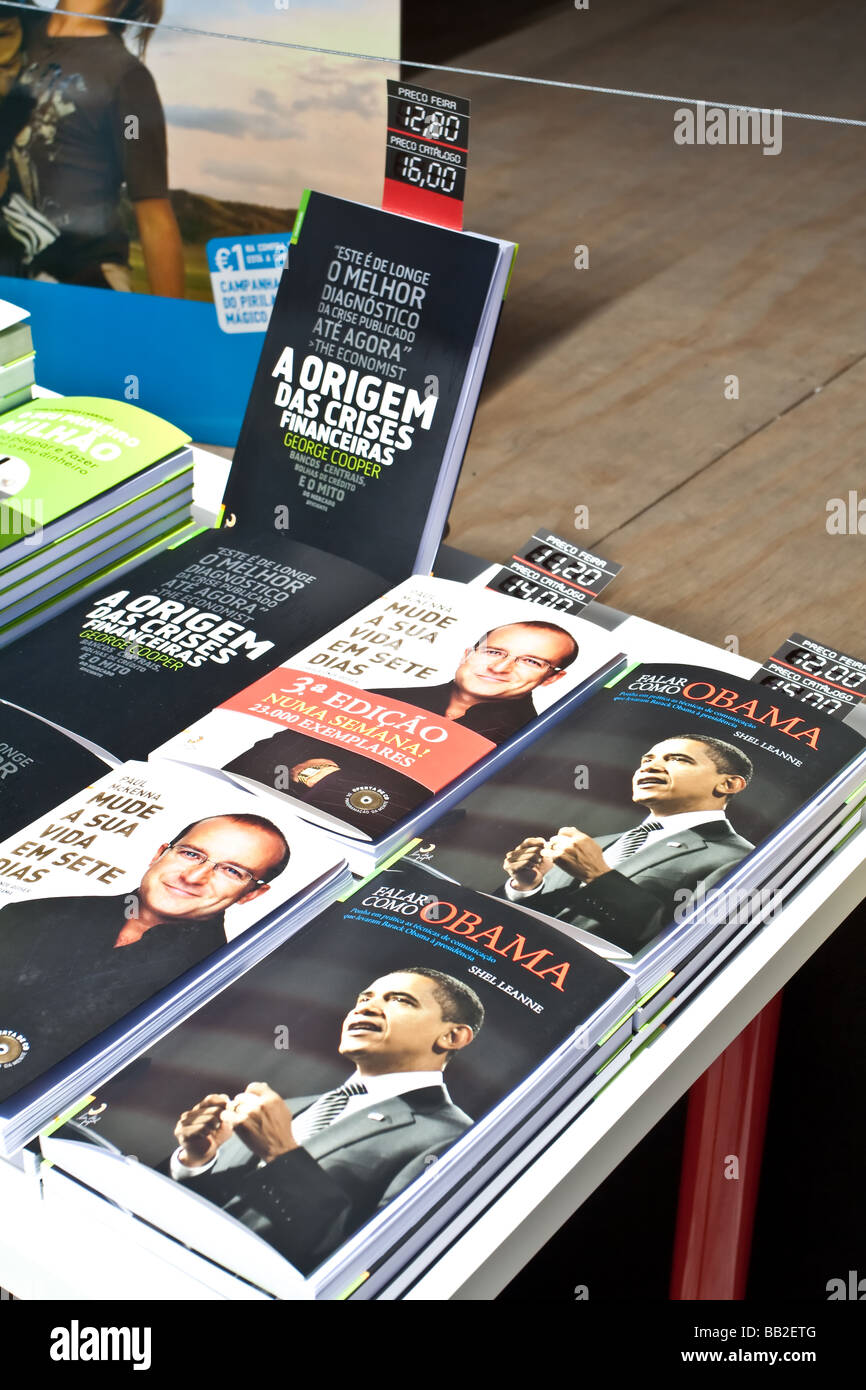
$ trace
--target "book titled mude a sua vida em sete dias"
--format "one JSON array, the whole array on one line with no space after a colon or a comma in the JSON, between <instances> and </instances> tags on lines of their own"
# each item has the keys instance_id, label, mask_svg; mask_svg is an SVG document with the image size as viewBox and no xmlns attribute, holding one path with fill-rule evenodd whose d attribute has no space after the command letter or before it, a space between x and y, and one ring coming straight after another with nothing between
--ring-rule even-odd
<instances>
[{"instance_id":1,"label":"book titled mude a sua vida em sete dias","mask_svg":"<svg viewBox=\"0 0 866 1390\"><path fill-rule=\"evenodd\" d=\"M39 1127L256 960L351 882L340 854L285 809L207 775L175 765L127 762L87 783L14 831L0 846L0 1149L11 1151Z\"/></svg>"},{"instance_id":2,"label":"book titled mude a sua vida em sete dias","mask_svg":"<svg viewBox=\"0 0 866 1390\"><path fill-rule=\"evenodd\" d=\"M417 576L399 585L228 700L153 753L221 771L245 785L285 800L301 815L340 837L352 869L362 873L422 829L429 819L545 729L568 706L587 695L625 663L615 637L584 618L449 580Z\"/></svg>"}]
</instances>

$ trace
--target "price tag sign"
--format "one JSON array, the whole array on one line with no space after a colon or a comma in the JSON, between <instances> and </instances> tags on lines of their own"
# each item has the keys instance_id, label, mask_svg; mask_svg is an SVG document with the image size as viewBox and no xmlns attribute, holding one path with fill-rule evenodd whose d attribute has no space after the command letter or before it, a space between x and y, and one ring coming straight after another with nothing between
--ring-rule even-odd
<instances>
[{"instance_id":1,"label":"price tag sign","mask_svg":"<svg viewBox=\"0 0 866 1390\"><path fill-rule=\"evenodd\" d=\"M287 261L292 232L280 233L254 234L236 237L214 238L208 241L206 248L214 302L220 328L227 333L265 333L282 271Z\"/></svg>"},{"instance_id":2,"label":"price tag sign","mask_svg":"<svg viewBox=\"0 0 866 1390\"><path fill-rule=\"evenodd\" d=\"M513 557L509 565L498 572L486 585L490 589L514 597L526 599L562 612L578 612L595 599L617 575L622 567L578 547L544 529L535 534Z\"/></svg>"},{"instance_id":3,"label":"price tag sign","mask_svg":"<svg viewBox=\"0 0 866 1390\"><path fill-rule=\"evenodd\" d=\"M458 230L462 229L467 160L470 105L469 100L389 79L385 176L382 209Z\"/></svg>"},{"instance_id":4,"label":"price tag sign","mask_svg":"<svg viewBox=\"0 0 866 1390\"><path fill-rule=\"evenodd\" d=\"M754 678L759 683L782 692L824 713L843 719L862 701L866 692L866 663L795 633L764 664Z\"/></svg>"}]
</instances>

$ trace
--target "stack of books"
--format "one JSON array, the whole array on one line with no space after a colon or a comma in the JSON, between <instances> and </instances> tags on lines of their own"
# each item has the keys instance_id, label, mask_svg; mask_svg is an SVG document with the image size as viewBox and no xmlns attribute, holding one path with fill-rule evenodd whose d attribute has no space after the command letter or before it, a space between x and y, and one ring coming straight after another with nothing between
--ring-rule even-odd
<instances>
[{"instance_id":1,"label":"stack of books","mask_svg":"<svg viewBox=\"0 0 866 1390\"><path fill-rule=\"evenodd\" d=\"M27 311L4 300L0 300L0 414L28 402L32 397L35 355Z\"/></svg>"},{"instance_id":2,"label":"stack of books","mask_svg":"<svg viewBox=\"0 0 866 1390\"><path fill-rule=\"evenodd\" d=\"M192 502L192 455L187 434L150 413L130 404L87 397L36 399L0 416L0 646L21 635L63 606L95 575L112 576L151 545L182 533L190 521Z\"/></svg>"},{"instance_id":3,"label":"stack of books","mask_svg":"<svg viewBox=\"0 0 866 1390\"><path fill-rule=\"evenodd\" d=\"M75 1117L42 1138L42 1152L64 1173L165 1232L167 1260L178 1241L272 1297L295 1299L400 1298L472 1221L654 1036L683 1002L771 918L793 890L859 826L866 787L866 740L853 726L762 685L750 663L710 665L681 658L634 665L585 698L431 825L402 858L295 930L264 960L77 1107ZM25 1132L9 1097L3 1120L8 1132ZM291 811L318 820L295 794ZM18 1072L39 1066L32 1051Z\"/></svg>"},{"instance_id":4,"label":"stack of books","mask_svg":"<svg viewBox=\"0 0 866 1390\"><path fill-rule=\"evenodd\" d=\"M533 599L429 576L461 459L514 247L313 194L302 207L226 492L221 527L194 534L116 582L144 530L169 526L188 504L189 455L183 435L133 407L85 400L41 401L0 418L4 526L0 541L0 644L42 620L54 602L67 608L4 654L0 677L0 1155L31 1143L46 1200L98 1214L108 1198L130 1217L124 1239L159 1239L166 1264L196 1258L199 1273L234 1271L246 1297L397 1299L656 1034L691 996L858 827L866 794L866 738L854 707L787 683L748 660L610 611L576 615L563 591ZM70 586L102 565L103 586L78 595ZM829 691L844 690L838 663L829 668Z\"/></svg>"},{"instance_id":5,"label":"stack of books","mask_svg":"<svg viewBox=\"0 0 866 1390\"><path fill-rule=\"evenodd\" d=\"M13 1014L17 1023L0 1031L0 1152L14 1152L45 1119L77 1101L98 1075L117 1071L159 1035L207 1000L350 886L352 881L338 852L280 807L268 807L266 816L252 796L186 767L128 762L107 770L95 759L88 780L0 843L2 926L2 1007ZM39 721L23 730L19 717L16 743L41 763L63 736ZM60 755L80 765L87 752L72 741ZM37 783L32 810L38 810L38 781L27 769L13 776Z\"/></svg>"}]
</instances>

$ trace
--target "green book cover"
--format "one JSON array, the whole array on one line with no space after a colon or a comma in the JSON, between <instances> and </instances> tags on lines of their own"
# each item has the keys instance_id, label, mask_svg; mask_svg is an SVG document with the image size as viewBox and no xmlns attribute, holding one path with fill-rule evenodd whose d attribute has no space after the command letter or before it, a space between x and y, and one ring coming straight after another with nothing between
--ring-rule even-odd
<instances>
[{"instance_id":1,"label":"green book cover","mask_svg":"<svg viewBox=\"0 0 866 1390\"><path fill-rule=\"evenodd\" d=\"M88 397L37 399L0 416L0 555L18 544L48 542L63 529L65 519L74 516L76 525L86 520L88 511L105 510L107 497L189 443L189 436L160 418L131 404Z\"/></svg>"},{"instance_id":2,"label":"green book cover","mask_svg":"<svg viewBox=\"0 0 866 1390\"><path fill-rule=\"evenodd\" d=\"M158 506L164 498L182 490L189 494L191 510L193 483L193 467L188 463L164 478L157 484L119 506L111 508L85 524L68 530L53 541L26 552L9 564L0 566L0 592L26 581L32 582L32 576L41 574L46 567L55 563L58 559L95 542L105 533L124 525L129 526L132 518L142 511Z\"/></svg>"},{"instance_id":3,"label":"green book cover","mask_svg":"<svg viewBox=\"0 0 866 1390\"><path fill-rule=\"evenodd\" d=\"M131 552L121 560L108 565L49 600L40 604L14 621L0 626L0 647L4 646L60 612L91 590L95 590L107 582L164 550L173 549L198 533L201 528L195 522L183 521L173 528L168 529L158 538Z\"/></svg>"},{"instance_id":4,"label":"green book cover","mask_svg":"<svg viewBox=\"0 0 866 1390\"><path fill-rule=\"evenodd\" d=\"M110 525L85 527L70 536L71 544L55 543L36 553L42 562L37 569L21 574L22 566L16 566L0 575L0 607L4 608L15 597L28 592L37 600L42 585L65 573L70 572L127 538L129 551L136 550L141 543L135 537L143 527L179 511L185 511L187 519L191 519L192 495L191 469L148 492L141 501L111 513L113 519ZM168 523L162 529L171 529Z\"/></svg>"}]
</instances>

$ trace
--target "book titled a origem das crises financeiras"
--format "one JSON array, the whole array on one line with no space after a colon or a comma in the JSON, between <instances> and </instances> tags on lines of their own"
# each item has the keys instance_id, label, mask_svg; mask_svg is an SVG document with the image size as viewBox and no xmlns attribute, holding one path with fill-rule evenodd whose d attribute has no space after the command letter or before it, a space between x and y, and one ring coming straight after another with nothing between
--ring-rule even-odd
<instances>
[{"instance_id":1,"label":"book titled a origem das crises financeiras","mask_svg":"<svg viewBox=\"0 0 866 1390\"><path fill-rule=\"evenodd\" d=\"M131 574L105 575L102 586L3 652L0 696L121 759L146 757L150 750L417 569L429 569L438 547L468 434L514 251L513 244L448 230L335 198L311 194L302 206L226 489L221 525L149 559Z\"/></svg>"},{"instance_id":2,"label":"book titled a origem das crises financeiras","mask_svg":"<svg viewBox=\"0 0 866 1390\"><path fill-rule=\"evenodd\" d=\"M236 452L236 463L224 498L227 517L241 523L282 510L290 535L348 558L393 582L432 567L464 452L515 251L515 244L446 228L310 191L302 200Z\"/></svg>"}]
</instances>

